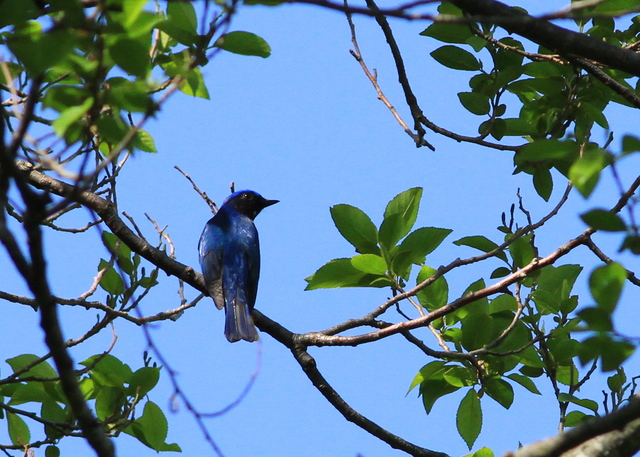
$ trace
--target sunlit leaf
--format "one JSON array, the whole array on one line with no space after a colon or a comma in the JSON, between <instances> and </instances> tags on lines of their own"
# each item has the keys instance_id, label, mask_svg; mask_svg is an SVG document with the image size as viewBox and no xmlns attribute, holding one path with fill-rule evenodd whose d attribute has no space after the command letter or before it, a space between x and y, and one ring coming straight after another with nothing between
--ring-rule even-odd
<instances>
[{"instance_id":1,"label":"sunlit leaf","mask_svg":"<svg viewBox=\"0 0 640 457\"><path fill-rule=\"evenodd\" d=\"M311 276L305 279L308 283L305 290L310 290L322 288L363 287L385 287L391 284L389 279L375 275L368 274L354 267L350 258L333 259L323 266Z\"/></svg>"},{"instance_id":2,"label":"sunlit leaf","mask_svg":"<svg viewBox=\"0 0 640 457\"><path fill-rule=\"evenodd\" d=\"M600 173L606 164L607 160L603 150L597 149L587 149L573 164L569 170L569 178L574 186L577 188L584 197L588 197L595 187L599 179Z\"/></svg>"},{"instance_id":3,"label":"sunlit leaf","mask_svg":"<svg viewBox=\"0 0 640 457\"><path fill-rule=\"evenodd\" d=\"M360 255L354 256L351 260L352 265L357 269L365 273L373 274L378 275L385 275L388 268L386 262L380 256L373 254L362 254Z\"/></svg>"},{"instance_id":4,"label":"sunlit leaf","mask_svg":"<svg viewBox=\"0 0 640 457\"><path fill-rule=\"evenodd\" d=\"M257 56L265 58L270 56L271 52L271 49L268 43L262 38L257 35L250 32L240 31L235 31L224 34L216 41L215 46L230 52L237 54L252 56Z\"/></svg>"},{"instance_id":5,"label":"sunlit leaf","mask_svg":"<svg viewBox=\"0 0 640 457\"><path fill-rule=\"evenodd\" d=\"M627 278L627 273L624 267L618 263L614 262L597 268L592 272L589 281L590 291L598 306L609 314L613 312L616 306Z\"/></svg>"},{"instance_id":6,"label":"sunlit leaf","mask_svg":"<svg viewBox=\"0 0 640 457\"><path fill-rule=\"evenodd\" d=\"M417 296L422 306L431 311L439 308L447 304L448 300L448 285L446 279L442 276L441 276L428 286L424 288L417 293ZM435 274L438 271L428 266L422 266L416 280L417 285L421 283Z\"/></svg>"},{"instance_id":7,"label":"sunlit leaf","mask_svg":"<svg viewBox=\"0 0 640 457\"><path fill-rule=\"evenodd\" d=\"M468 236L453 242L459 246L468 246L480 250L484 252L490 252L498 248L498 245L484 236ZM500 252L495 253L495 256L506 262L507 260L506 254L502 251L498 251Z\"/></svg>"},{"instance_id":8,"label":"sunlit leaf","mask_svg":"<svg viewBox=\"0 0 640 457\"><path fill-rule=\"evenodd\" d=\"M378 233L377 229L369 217L361 210L353 206L345 204L341 204L331 207L330 212L335 225L344 238L348 241L355 247L357 251L363 254L368 253L375 254L379 254L380 250L377 245L378 241Z\"/></svg>"}]
</instances>

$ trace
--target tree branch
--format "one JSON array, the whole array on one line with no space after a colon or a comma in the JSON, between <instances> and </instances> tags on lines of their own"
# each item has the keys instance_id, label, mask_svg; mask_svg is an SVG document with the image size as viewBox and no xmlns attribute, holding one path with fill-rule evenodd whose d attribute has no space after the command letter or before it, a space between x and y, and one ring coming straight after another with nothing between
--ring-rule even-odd
<instances>
[{"instance_id":1,"label":"tree branch","mask_svg":"<svg viewBox=\"0 0 640 457\"><path fill-rule=\"evenodd\" d=\"M508 455L512 457L558 457L583 444L588 444L589 440L599 437L600 439L623 439L630 448L626 453L617 455L631 457L640 449L640 400L637 396L631 398L628 405L606 416L592 420L580 426L545 440L534 443ZM590 456L603 455L601 450L600 453L590 452L585 454L581 452L568 455L586 455ZM610 436L605 438L607 433L615 432ZM608 453L605 455L613 455Z\"/></svg>"},{"instance_id":2,"label":"tree branch","mask_svg":"<svg viewBox=\"0 0 640 457\"><path fill-rule=\"evenodd\" d=\"M296 343L293 347L290 348L294 357L313 384L327 400L332 405L341 413L346 420L355 424L364 429L364 430L388 444L393 448L401 450L415 457L448 457L446 453L437 452L419 447L406 441L398 436L391 433L365 417L350 407L330 385L317 368L315 359L306 351L305 346Z\"/></svg>"}]
</instances>

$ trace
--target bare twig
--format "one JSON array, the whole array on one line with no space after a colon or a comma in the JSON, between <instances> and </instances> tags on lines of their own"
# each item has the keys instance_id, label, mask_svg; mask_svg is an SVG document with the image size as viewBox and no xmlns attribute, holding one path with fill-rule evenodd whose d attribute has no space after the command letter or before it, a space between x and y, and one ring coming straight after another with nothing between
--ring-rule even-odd
<instances>
[{"instance_id":1,"label":"bare twig","mask_svg":"<svg viewBox=\"0 0 640 457\"><path fill-rule=\"evenodd\" d=\"M195 183L190 176L177 166L173 167L178 170L192 185L194 189L205 201L208 205L212 213L215 214L219 209L215 202L211 200L205 192L200 190L198 186Z\"/></svg>"},{"instance_id":2,"label":"bare twig","mask_svg":"<svg viewBox=\"0 0 640 457\"><path fill-rule=\"evenodd\" d=\"M420 134L424 135L424 130L416 134L410 129L383 92L378 82L376 71L371 72L367 66L362 56L357 39L355 25L350 14L347 10L346 15L349 25L351 33L351 38L354 49L349 51L359 64L375 89L379 100L383 102L384 104L404 130L413 140L417 146L428 146L432 151L436 149L424 139ZM348 6L347 0L345 0L345 6Z\"/></svg>"}]
</instances>

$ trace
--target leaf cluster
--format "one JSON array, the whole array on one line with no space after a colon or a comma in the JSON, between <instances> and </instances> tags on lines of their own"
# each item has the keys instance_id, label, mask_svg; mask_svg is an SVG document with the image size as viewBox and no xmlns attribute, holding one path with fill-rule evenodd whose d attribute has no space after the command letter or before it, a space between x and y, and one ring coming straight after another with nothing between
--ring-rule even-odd
<instances>
[{"instance_id":1,"label":"leaf cluster","mask_svg":"<svg viewBox=\"0 0 640 457\"><path fill-rule=\"evenodd\" d=\"M180 451L178 444L166 444L167 424L165 416L156 404L147 399L147 395L157 385L162 367L144 366L135 371L115 357L106 353L92 356L79 364L85 367L78 375L80 386L86 401L93 404L97 417L106 433L116 436L122 432L132 435L144 444L157 451ZM80 436L79 427L66 397L61 389L58 374L46 360L33 354L23 354L6 360L12 370L12 375L0 381L0 395L6 399L0 404L0 418L6 418L9 436L14 446L21 447L28 443L39 445L47 444L46 455L59 455L58 442L66 436ZM41 438L31 437L37 431ZM39 412L33 414L32 408ZM23 409L25 404L29 409Z\"/></svg>"}]
</instances>

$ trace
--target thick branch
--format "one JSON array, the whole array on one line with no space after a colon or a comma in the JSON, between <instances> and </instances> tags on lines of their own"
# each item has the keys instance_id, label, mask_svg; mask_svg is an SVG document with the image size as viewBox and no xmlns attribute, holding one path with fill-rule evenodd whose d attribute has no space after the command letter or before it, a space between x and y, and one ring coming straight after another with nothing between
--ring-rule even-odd
<instances>
[{"instance_id":1,"label":"thick branch","mask_svg":"<svg viewBox=\"0 0 640 457\"><path fill-rule=\"evenodd\" d=\"M598 38L559 27L545 19L531 16L496 0L450 0L450 2L470 15L467 19L471 22L485 22L497 25L512 33L519 35L563 56L575 56L595 61L610 67L624 71L633 75L640 76L640 55L631 49L625 49L610 44ZM378 14L385 16L409 20L424 20L433 21L437 18L431 14L421 14L410 10L415 7L431 2L414 2L389 8L380 9L379 13L375 12L367 8L348 6L326 0L289 0L289 3L301 3L317 5L324 8L374 17Z\"/></svg>"},{"instance_id":2,"label":"thick branch","mask_svg":"<svg viewBox=\"0 0 640 457\"><path fill-rule=\"evenodd\" d=\"M628 452L620 455L630 457L636 453L640 448L640 398L633 396L628 405L606 416L588 422L581 426L547 439L522 448L511 455L513 457L558 457L584 443L585 445L594 438L614 440L622 438L625 443L625 447L629 447ZM596 452L583 453L571 453L571 455L582 455L595 456L603 454ZM609 447L607 455L612 455ZM605 438L610 432L614 433Z\"/></svg>"},{"instance_id":3,"label":"thick branch","mask_svg":"<svg viewBox=\"0 0 640 457\"><path fill-rule=\"evenodd\" d=\"M448 457L446 454L425 449L408 442L398 436L391 433L360 414L347 404L325 379L317 368L315 359L301 346L296 345L290 348L294 356L307 376L324 397L342 414L345 419L359 426L369 433L390 445L392 447L403 451L413 456L420 457Z\"/></svg>"},{"instance_id":4,"label":"thick branch","mask_svg":"<svg viewBox=\"0 0 640 457\"><path fill-rule=\"evenodd\" d=\"M455 5L467 13L476 16L485 17L487 21L502 27L511 33L517 34L564 56L577 56L598 62L610 67L618 69L640 77L640 55L635 52L612 45L595 37L571 31L557 26L546 20L536 18L495 0L449 0Z\"/></svg>"}]
</instances>

